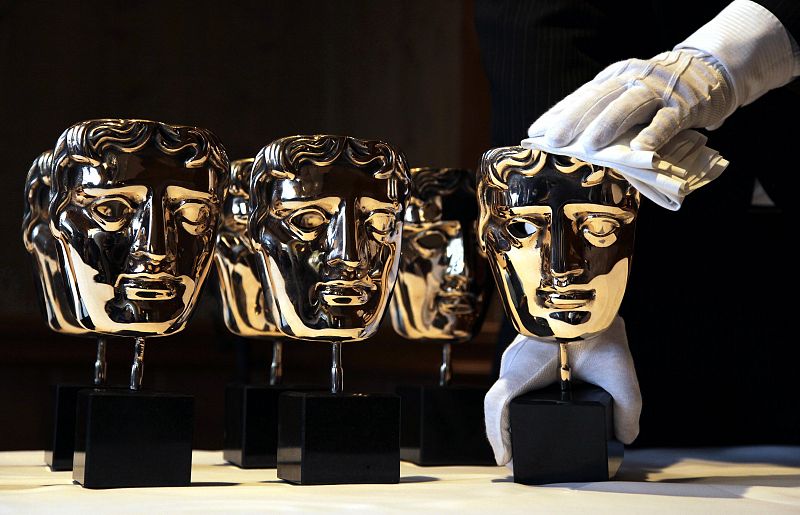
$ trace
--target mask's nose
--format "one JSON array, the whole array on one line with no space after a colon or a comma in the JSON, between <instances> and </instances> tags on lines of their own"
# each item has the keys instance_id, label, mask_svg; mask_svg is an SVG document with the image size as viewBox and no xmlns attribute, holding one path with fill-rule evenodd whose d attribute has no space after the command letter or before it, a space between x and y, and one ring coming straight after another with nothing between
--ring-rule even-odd
<instances>
[{"instance_id":1,"label":"mask's nose","mask_svg":"<svg viewBox=\"0 0 800 515\"><path fill-rule=\"evenodd\" d=\"M362 239L358 233L357 222L353 207L345 204L334 216L329 225L327 236L330 249L325 263L330 267L348 270L354 270L366 268L366 260L363 255L360 244Z\"/></svg>"},{"instance_id":2,"label":"mask's nose","mask_svg":"<svg viewBox=\"0 0 800 515\"><path fill-rule=\"evenodd\" d=\"M461 291L466 290L470 271L467 264L464 241L463 238L453 238L448 243L446 248L447 264L443 279L443 286L446 290L453 291Z\"/></svg>"},{"instance_id":3,"label":"mask's nose","mask_svg":"<svg viewBox=\"0 0 800 515\"><path fill-rule=\"evenodd\" d=\"M555 216L551 228L551 237L549 261L550 272L554 287L566 287L577 277L584 273L581 255L577 248L579 237L572 232L571 221L565 218Z\"/></svg>"},{"instance_id":4,"label":"mask's nose","mask_svg":"<svg viewBox=\"0 0 800 515\"><path fill-rule=\"evenodd\" d=\"M135 233L130 254L134 272L141 272L156 273L168 271L163 268L174 259L169 250L169 233L167 229L165 215L161 200L152 196L142 207L138 217L135 221Z\"/></svg>"}]
</instances>

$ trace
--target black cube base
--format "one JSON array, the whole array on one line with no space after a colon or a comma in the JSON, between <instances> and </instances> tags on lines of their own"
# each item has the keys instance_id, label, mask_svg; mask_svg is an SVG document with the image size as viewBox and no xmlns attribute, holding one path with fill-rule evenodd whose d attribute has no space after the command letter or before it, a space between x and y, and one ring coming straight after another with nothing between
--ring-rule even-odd
<instances>
[{"instance_id":1,"label":"black cube base","mask_svg":"<svg viewBox=\"0 0 800 515\"><path fill-rule=\"evenodd\" d=\"M287 481L304 485L320 484L398 483L400 475L399 448L400 398L392 394L334 394L318 392L292 392L281 394L279 408L278 457L277 476Z\"/></svg>"},{"instance_id":2,"label":"black cube base","mask_svg":"<svg viewBox=\"0 0 800 515\"><path fill-rule=\"evenodd\" d=\"M194 397L184 395L124 390L83 390L78 393L73 479L87 488L160 487L189 485L191 480L191 450L194 408Z\"/></svg>"},{"instance_id":3,"label":"black cube base","mask_svg":"<svg viewBox=\"0 0 800 515\"><path fill-rule=\"evenodd\" d=\"M301 391L322 390L311 386L283 385L279 386L231 384L226 387L225 400L225 425L223 458L227 461L241 468L273 468L277 466L277 458L279 398L282 393L293 391Z\"/></svg>"},{"instance_id":4,"label":"black cube base","mask_svg":"<svg viewBox=\"0 0 800 515\"><path fill-rule=\"evenodd\" d=\"M401 398L401 459L425 466L452 465L495 465L493 453L486 437L484 418L484 398L487 392L487 388L463 386L401 386L396 389Z\"/></svg>"},{"instance_id":5,"label":"black cube base","mask_svg":"<svg viewBox=\"0 0 800 515\"><path fill-rule=\"evenodd\" d=\"M514 482L533 485L551 483L604 481L614 477L621 463L624 451L623 445L614 438L612 397L606 391L594 385L583 383L572 383L571 400L562 400L560 385L556 384L542 390L533 391L513 399L510 404L510 418Z\"/></svg>"},{"instance_id":6,"label":"black cube base","mask_svg":"<svg viewBox=\"0 0 800 515\"><path fill-rule=\"evenodd\" d=\"M74 442L75 436L77 396L80 390L96 388L94 385L56 384L51 387L52 395L51 418L48 428L48 434L45 446L45 461L52 471L63 471L72 470L73 466Z\"/></svg>"}]
</instances>

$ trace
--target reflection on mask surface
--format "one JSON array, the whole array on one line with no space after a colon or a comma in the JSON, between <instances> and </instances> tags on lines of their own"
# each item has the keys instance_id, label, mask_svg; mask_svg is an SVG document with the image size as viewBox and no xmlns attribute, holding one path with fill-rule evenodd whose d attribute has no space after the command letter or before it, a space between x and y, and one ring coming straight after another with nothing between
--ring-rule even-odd
<instances>
[{"instance_id":1,"label":"reflection on mask surface","mask_svg":"<svg viewBox=\"0 0 800 515\"><path fill-rule=\"evenodd\" d=\"M252 241L247 230L247 224L249 209L249 190L252 167L254 159L250 158L231 162L231 181L227 198L223 206L222 223L217 240L217 248L215 256L226 326L232 333L246 337L275 337L281 334L273 320L271 311L265 309L265 297L262 291L262 284L258 276L255 254Z\"/></svg>"},{"instance_id":2,"label":"reflection on mask surface","mask_svg":"<svg viewBox=\"0 0 800 515\"><path fill-rule=\"evenodd\" d=\"M50 219L48 209L51 185L52 152L48 150L42 153L33 163L28 173L25 185L25 194L26 200L23 221L23 241L27 250L32 257L37 278L36 283L39 296L43 303L48 326L53 330L61 333L78 335L88 333L77 320L70 301L63 271L60 267L56 244L50 228Z\"/></svg>"},{"instance_id":3,"label":"reflection on mask surface","mask_svg":"<svg viewBox=\"0 0 800 515\"><path fill-rule=\"evenodd\" d=\"M61 135L54 150L50 210L52 231L57 240L60 258L66 271L73 305L81 325L97 332L133 336L159 336L182 330L193 309L210 265L228 180L228 161L222 146L211 132L193 127L173 126L151 121L106 119L83 122L71 127Z\"/></svg>"},{"instance_id":4,"label":"reflection on mask surface","mask_svg":"<svg viewBox=\"0 0 800 515\"><path fill-rule=\"evenodd\" d=\"M360 340L371 336L377 329L396 279L402 231L402 218L409 180L404 157L389 144L346 137L322 136L294 136L275 141L260 151L253 166L249 227L257 251L260 272L273 316L283 333L298 338L332 341Z\"/></svg>"},{"instance_id":5,"label":"reflection on mask surface","mask_svg":"<svg viewBox=\"0 0 800 515\"><path fill-rule=\"evenodd\" d=\"M607 329L617 314L626 286L631 263L639 195L625 180L611 169L595 166L576 159L518 147L505 147L490 150L483 155L478 191L481 213L479 228L480 245L487 253L507 313L517 330L523 334L566 341L589 338Z\"/></svg>"},{"instance_id":6,"label":"reflection on mask surface","mask_svg":"<svg viewBox=\"0 0 800 515\"><path fill-rule=\"evenodd\" d=\"M467 341L479 331L485 310L485 299L488 275L485 269L485 262L478 252L475 229L478 211L472 177L469 171L456 169L412 168L412 186L405 218L400 270L390 310L393 327L404 338L449 341Z\"/></svg>"}]
</instances>

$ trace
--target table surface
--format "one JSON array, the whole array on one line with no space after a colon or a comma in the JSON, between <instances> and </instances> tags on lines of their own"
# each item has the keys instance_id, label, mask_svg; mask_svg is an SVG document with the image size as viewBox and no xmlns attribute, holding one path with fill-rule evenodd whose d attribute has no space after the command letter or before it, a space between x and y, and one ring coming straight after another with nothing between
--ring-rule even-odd
<instances>
[{"instance_id":1,"label":"table surface","mask_svg":"<svg viewBox=\"0 0 800 515\"><path fill-rule=\"evenodd\" d=\"M192 487L167 488L87 490L72 482L71 472L52 472L43 464L43 451L0 452L0 514L67 513L93 514L106 513L171 513L194 512L225 513L383 513L406 512L445 513L612 513L723 513L727 515L739 513L800 513L800 447L771 447L761 446L711 449L672 449L628 450L622 467L614 481L589 483L568 483L534 487L515 484L505 467L419 467L405 462L401 464L401 483L397 485L361 485L295 486L278 480L275 469L245 470L226 464L219 451L195 451L193 456Z\"/></svg>"}]
</instances>

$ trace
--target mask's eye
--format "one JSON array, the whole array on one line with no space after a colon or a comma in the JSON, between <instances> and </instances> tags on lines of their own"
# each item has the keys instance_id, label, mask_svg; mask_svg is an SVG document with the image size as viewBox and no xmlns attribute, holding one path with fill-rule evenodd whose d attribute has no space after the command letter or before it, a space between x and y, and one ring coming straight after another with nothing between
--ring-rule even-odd
<instances>
[{"instance_id":1,"label":"mask's eye","mask_svg":"<svg viewBox=\"0 0 800 515\"><path fill-rule=\"evenodd\" d=\"M304 230L313 230L323 225L326 221L326 217L322 214L316 211L309 211L295 215L291 220L292 224Z\"/></svg>"},{"instance_id":2,"label":"mask's eye","mask_svg":"<svg viewBox=\"0 0 800 515\"><path fill-rule=\"evenodd\" d=\"M415 238L415 244L419 247L426 250L438 250L443 248L447 243L447 238L442 233L435 231L429 231L421 234Z\"/></svg>"},{"instance_id":3,"label":"mask's eye","mask_svg":"<svg viewBox=\"0 0 800 515\"><path fill-rule=\"evenodd\" d=\"M119 230L126 225L134 209L127 200L121 197L106 197L96 199L90 204L89 209L93 219L106 231L115 231Z\"/></svg>"},{"instance_id":4,"label":"mask's eye","mask_svg":"<svg viewBox=\"0 0 800 515\"><path fill-rule=\"evenodd\" d=\"M206 231L210 226L211 217L209 207L205 204L197 202L187 202L178 207L177 214L184 230L188 233L198 235Z\"/></svg>"},{"instance_id":5,"label":"mask's eye","mask_svg":"<svg viewBox=\"0 0 800 515\"><path fill-rule=\"evenodd\" d=\"M507 223L506 228L511 236L519 240L523 240L531 237L539 231L539 227L530 220L529 219L514 219Z\"/></svg>"},{"instance_id":6,"label":"mask's eye","mask_svg":"<svg viewBox=\"0 0 800 515\"><path fill-rule=\"evenodd\" d=\"M394 229L395 223L395 216L392 214L380 212L375 212L369 216L365 222L366 226L371 232L376 233L382 236L388 235Z\"/></svg>"},{"instance_id":7,"label":"mask's eye","mask_svg":"<svg viewBox=\"0 0 800 515\"><path fill-rule=\"evenodd\" d=\"M597 247L607 247L616 242L617 238L616 234L617 230L620 226L619 222L613 218L601 216L592 216L580 221L579 229L588 242Z\"/></svg>"},{"instance_id":8,"label":"mask's eye","mask_svg":"<svg viewBox=\"0 0 800 515\"><path fill-rule=\"evenodd\" d=\"M310 240L316 237L328 222L328 217L320 210L313 208L309 208L296 211L285 219L285 223L288 228L299 237L304 240Z\"/></svg>"}]
</instances>

